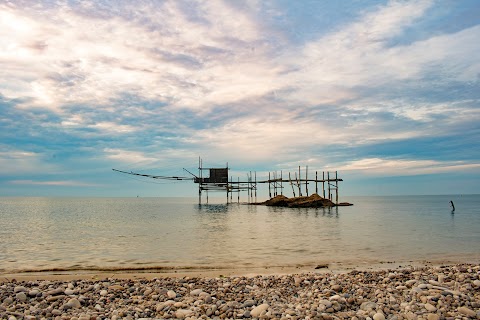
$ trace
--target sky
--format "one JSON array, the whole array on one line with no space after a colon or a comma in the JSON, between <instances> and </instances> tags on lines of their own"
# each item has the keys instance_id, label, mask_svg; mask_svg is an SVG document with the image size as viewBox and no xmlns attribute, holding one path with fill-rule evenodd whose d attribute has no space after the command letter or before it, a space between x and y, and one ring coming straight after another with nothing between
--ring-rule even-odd
<instances>
[{"instance_id":1,"label":"sky","mask_svg":"<svg viewBox=\"0 0 480 320\"><path fill-rule=\"evenodd\" d=\"M480 191L480 4L478 0L375 1L200 0L114 1L12 1L0 0L0 196L196 196L196 186L190 181L171 183L116 173L111 168L150 174L190 176L183 167L197 175L198 157L202 157L204 166L219 167L229 166L233 178L246 179L247 172L256 171L259 179L274 171L291 172L307 166L309 171L339 171L341 198L356 195L476 194Z\"/></svg>"}]
</instances>

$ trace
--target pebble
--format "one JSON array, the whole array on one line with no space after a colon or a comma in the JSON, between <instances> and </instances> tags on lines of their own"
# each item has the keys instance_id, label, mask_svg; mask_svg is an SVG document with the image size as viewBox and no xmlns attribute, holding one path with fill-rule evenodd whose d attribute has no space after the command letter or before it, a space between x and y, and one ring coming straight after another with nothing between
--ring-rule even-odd
<instances>
[{"instance_id":1,"label":"pebble","mask_svg":"<svg viewBox=\"0 0 480 320\"><path fill-rule=\"evenodd\" d=\"M69 319L73 320L114 319L250 319L278 319L287 320L316 319L331 320L340 319L363 320L431 320L480 319L480 279L480 265L453 265L433 268L410 268L393 270L363 271L336 274L326 273L316 273L289 275L273 275L244 277L192 278L125 279L79 280L67 282L57 281L26 281L0 282L0 319Z\"/></svg>"},{"instance_id":2,"label":"pebble","mask_svg":"<svg viewBox=\"0 0 480 320\"><path fill-rule=\"evenodd\" d=\"M74 298L70 299L66 304L68 307L75 308L80 308L81 306L81 304L78 299Z\"/></svg>"},{"instance_id":3,"label":"pebble","mask_svg":"<svg viewBox=\"0 0 480 320\"><path fill-rule=\"evenodd\" d=\"M360 307L360 309L366 311L373 310L377 308L377 304L373 302L363 302Z\"/></svg>"},{"instance_id":4,"label":"pebble","mask_svg":"<svg viewBox=\"0 0 480 320\"><path fill-rule=\"evenodd\" d=\"M26 292L29 291L25 288L27 287L22 286L16 286L14 289L14 293L22 292Z\"/></svg>"},{"instance_id":5,"label":"pebble","mask_svg":"<svg viewBox=\"0 0 480 320\"><path fill-rule=\"evenodd\" d=\"M74 295L75 293L75 291L71 289L66 289L64 292L65 295Z\"/></svg>"},{"instance_id":6,"label":"pebble","mask_svg":"<svg viewBox=\"0 0 480 320\"><path fill-rule=\"evenodd\" d=\"M168 293L167 294L168 298L172 299L176 298L177 295L175 291L171 290L170 290L166 292Z\"/></svg>"},{"instance_id":7,"label":"pebble","mask_svg":"<svg viewBox=\"0 0 480 320\"><path fill-rule=\"evenodd\" d=\"M54 289L53 289L47 292L46 294L49 295L57 295L64 294L65 289L63 287L59 287Z\"/></svg>"},{"instance_id":8,"label":"pebble","mask_svg":"<svg viewBox=\"0 0 480 320\"><path fill-rule=\"evenodd\" d=\"M458 308L458 312L459 312L470 317L474 317L476 316L476 312L466 307L460 307Z\"/></svg>"},{"instance_id":9,"label":"pebble","mask_svg":"<svg viewBox=\"0 0 480 320\"><path fill-rule=\"evenodd\" d=\"M250 315L253 317L259 317L263 311L266 311L269 307L269 305L267 304L262 304L254 308L250 311Z\"/></svg>"},{"instance_id":10,"label":"pebble","mask_svg":"<svg viewBox=\"0 0 480 320\"><path fill-rule=\"evenodd\" d=\"M184 309L178 309L175 314L176 318L180 319L184 319L184 318L188 317L193 314L193 312L192 310Z\"/></svg>"},{"instance_id":11,"label":"pebble","mask_svg":"<svg viewBox=\"0 0 480 320\"><path fill-rule=\"evenodd\" d=\"M343 289L342 288L341 286L337 284L338 285L333 285L331 288L331 290L338 292L339 292Z\"/></svg>"},{"instance_id":12,"label":"pebble","mask_svg":"<svg viewBox=\"0 0 480 320\"><path fill-rule=\"evenodd\" d=\"M40 294L40 290L36 289L33 289L28 292L28 296L33 297L38 296L36 295Z\"/></svg>"},{"instance_id":13,"label":"pebble","mask_svg":"<svg viewBox=\"0 0 480 320\"><path fill-rule=\"evenodd\" d=\"M189 293L194 296L200 295L200 292L201 294L203 290L201 289L197 289L193 290Z\"/></svg>"},{"instance_id":14,"label":"pebble","mask_svg":"<svg viewBox=\"0 0 480 320\"><path fill-rule=\"evenodd\" d=\"M20 292L16 294L16 300L20 301L21 302L25 302L27 299L27 294L26 296L25 292Z\"/></svg>"},{"instance_id":15,"label":"pebble","mask_svg":"<svg viewBox=\"0 0 480 320\"><path fill-rule=\"evenodd\" d=\"M427 316L427 320L439 320L439 316L438 315L433 313L429 313Z\"/></svg>"},{"instance_id":16,"label":"pebble","mask_svg":"<svg viewBox=\"0 0 480 320\"><path fill-rule=\"evenodd\" d=\"M375 313L373 317L373 320L385 320L385 317L383 313Z\"/></svg>"},{"instance_id":17,"label":"pebble","mask_svg":"<svg viewBox=\"0 0 480 320\"><path fill-rule=\"evenodd\" d=\"M429 303L426 303L425 305L425 309L430 312L434 312L438 309L436 307Z\"/></svg>"}]
</instances>

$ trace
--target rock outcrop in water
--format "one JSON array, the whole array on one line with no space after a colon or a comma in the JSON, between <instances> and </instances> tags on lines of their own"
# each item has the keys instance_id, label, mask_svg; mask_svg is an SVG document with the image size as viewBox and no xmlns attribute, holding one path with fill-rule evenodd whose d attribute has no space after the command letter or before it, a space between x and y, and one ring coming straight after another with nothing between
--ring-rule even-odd
<instances>
[{"instance_id":1,"label":"rock outcrop in water","mask_svg":"<svg viewBox=\"0 0 480 320\"><path fill-rule=\"evenodd\" d=\"M339 203L338 205L334 203L330 200L322 197L315 193L309 196L303 196L299 197L289 198L283 195L278 195L260 204L268 206L288 207L295 208L320 208L324 207L345 206L353 205L349 203Z\"/></svg>"}]
</instances>

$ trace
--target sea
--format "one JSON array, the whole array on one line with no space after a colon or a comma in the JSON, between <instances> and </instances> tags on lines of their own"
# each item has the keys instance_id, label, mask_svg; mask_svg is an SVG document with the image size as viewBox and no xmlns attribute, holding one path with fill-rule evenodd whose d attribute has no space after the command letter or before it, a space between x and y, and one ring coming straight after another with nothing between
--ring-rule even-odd
<instances>
[{"instance_id":1,"label":"sea","mask_svg":"<svg viewBox=\"0 0 480 320\"><path fill-rule=\"evenodd\" d=\"M351 202L354 206L327 208L285 208L237 203L222 203L198 204L197 198L78 198L6 197L0 198L0 273L9 273L90 270L146 270L247 268L302 267L311 268L329 266L363 266L394 263L406 265L414 263L480 263L480 195L439 195L435 196L382 196L346 197L341 200ZM453 212L449 201L453 201L456 208Z\"/></svg>"}]
</instances>

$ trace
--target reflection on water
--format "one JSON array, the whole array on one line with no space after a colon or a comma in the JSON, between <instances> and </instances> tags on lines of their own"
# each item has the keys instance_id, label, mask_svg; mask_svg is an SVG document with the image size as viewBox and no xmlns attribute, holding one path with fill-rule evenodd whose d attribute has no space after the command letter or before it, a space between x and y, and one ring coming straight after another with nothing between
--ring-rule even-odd
<instances>
[{"instance_id":1,"label":"reflection on water","mask_svg":"<svg viewBox=\"0 0 480 320\"><path fill-rule=\"evenodd\" d=\"M205 212L209 213L210 212L221 212L226 213L228 210L228 206L230 205L224 204L198 204L197 206L199 214L200 213Z\"/></svg>"},{"instance_id":2,"label":"reflection on water","mask_svg":"<svg viewBox=\"0 0 480 320\"><path fill-rule=\"evenodd\" d=\"M352 207L320 208L301 208L297 209L237 204L195 204L195 199L166 199L158 198L100 199L4 198L0 198L0 269L30 269L67 268L202 266L208 267L229 266L269 266L326 263L352 261L368 261L421 260L459 256L479 257L480 196L465 196L453 199L456 205L455 215L451 214L448 202L438 197L363 197L347 199L356 204Z\"/></svg>"}]
</instances>

